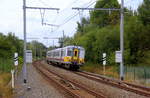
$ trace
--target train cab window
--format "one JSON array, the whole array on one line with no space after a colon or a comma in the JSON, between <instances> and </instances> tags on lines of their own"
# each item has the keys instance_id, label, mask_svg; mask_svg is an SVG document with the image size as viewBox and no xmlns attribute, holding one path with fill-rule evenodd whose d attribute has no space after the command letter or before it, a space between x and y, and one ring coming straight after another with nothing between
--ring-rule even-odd
<instances>
[{"instance_id":1,"label":"train cab window","mask_svg":"<svg viewBox=\"0 0 150 98\"><path fill-rule=\"evenodd\" d=\"M72 56L73 52L72 50L68 50L67 52L67 56Z\"/></svg>"}]
</instances>

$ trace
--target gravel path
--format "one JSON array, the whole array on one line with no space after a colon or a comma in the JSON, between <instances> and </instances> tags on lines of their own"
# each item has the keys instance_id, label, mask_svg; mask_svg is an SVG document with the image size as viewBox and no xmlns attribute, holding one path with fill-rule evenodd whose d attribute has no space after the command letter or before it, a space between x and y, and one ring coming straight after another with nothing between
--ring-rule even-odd
<instances>
[{"instance_id":1,"label":"gravel path","mask_svg":"<svg viewBox=\"0 0 150 98\"><path fill-rule=\"evenodd\" d=\"M117 88L101 83L95 82L97 81L90 80L84 77L78 75L66 70L50 65L46 64L43 60L42 64L46 65L51 69L54 71L59 72L59 74L63 75L63 76L71 79L75 81L85 85L90 88L97 91L101 91L104 95L108 96L108 98L149 98L147 97L141 96L137 94L130 92Z\"/></svg>"},{"instance_id":2,"label":"gravel path","mask_svg":"<svg viewBox=\"0 0 150 98\"><path fill-rule=\"evenodd\" d=\"M27 65L28 79L28 83L29 84L25 85L22 83L23 79L22 80L22 75L21 73L17 80L16 85L14 98L65 98L65 95L61 94L63 93L60 93L58 89L57 89L45 80L35 69L32 65ZM26 89L30 86L32 88L29 90Z\"/></svg>"}]
</instances>

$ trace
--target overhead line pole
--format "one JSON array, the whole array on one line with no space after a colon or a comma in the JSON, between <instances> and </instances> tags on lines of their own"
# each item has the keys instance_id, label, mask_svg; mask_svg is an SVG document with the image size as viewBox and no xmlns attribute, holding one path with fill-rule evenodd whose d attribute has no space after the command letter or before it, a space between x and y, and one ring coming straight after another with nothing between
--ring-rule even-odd
<instances>
[{"instance_id":1,"label":"overhead line pole","mask_svg":"<svg viewBox=\"0 0 150 98\"><path fill-rule=\"evenodd\" d=\"M121 57L120 70L120 79L123 80L124 80L124 55L123 57L124 53L124 0L121 0L121 13L120 26L120 45Z\"/></svg>"},{"instance_id":2,"label":"overhead line pole","mask_svg":"<svg viewBox=\"0 0 150 98\"><path fill-rule=\"evenodd\" d=\"M120 11L120 47L121 55L120 70L120 79L123 80L124 80L124 56L123 58L124 50L124 0L121 0L121 9L111 8L84 8L74 7L71 9L76 10L94 10L109 11Z\"/></svg>"},{"instance_id":3,"label":"overhead line pole","mask_svg":"<svg viewBox=\"0 0 150 98\"><path fill-rule=\"evenodd\" d=\"M24 83L27 83L27 76L26 72L27 74L26 69L26 0L23 0L23 26L24 30L23 28L24 32L24 58L23 69L23 73L24 81L23 79Z\"/></svg>"},{"instance_id":4,"label":"overhead line pole","mask_svg":"<svg viewBox=\"0 0 150 98\"><path fill-rule=\"evenodd\" d=\"M27 7L26 4L26 0L23 0L23 24L24 38L24 47L23 51L24 53L24 57L23 70L23 77L24 77L23 81L26 85L27 81L27 75L26 62L26 41L27 43L26 38L26 9L37 9L42 10L40 9L49 10L57 10L58 12L59 8L53 8L39 7Z\"/></svg>"}]
</instances>

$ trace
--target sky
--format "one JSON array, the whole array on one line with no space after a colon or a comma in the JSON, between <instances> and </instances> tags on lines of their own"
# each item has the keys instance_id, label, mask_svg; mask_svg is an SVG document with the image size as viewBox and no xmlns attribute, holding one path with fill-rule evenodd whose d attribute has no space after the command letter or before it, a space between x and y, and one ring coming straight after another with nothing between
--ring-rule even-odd
<instances>
[{"instance_id":1,"label":"sky","mask_svg":"<svg viewBox=\"0 0 150 98\"><path fill-rule=\"evenodd\" d=\"M26 0L26 6L31 7L43 7L60 8L59 12L52 10L45 10L44 18L44 22L50 24L60 25L60 27L44 26L41 25L41 17L40 10L35 10L27 9L27 41L37 40L37 41L41 42L47 46L52 46L54 41L55 46L56 45L58 45L58 40L56 39L49 39L51 38L55 38L62 37L63 35L63 31L64 31L66 36L72 37L75 33L77 26L76 22L79 21L81 17L89 17L89 15L88 11L78 12L80 11L72 10L72 7L88 7L90 4L90 7L94 7L95 1L97 0ZM9 33L7 32L12 32L18 37L21 39L23 39L23 10L22 8L23 4L23 0L0 0L0 13L1 11L0 18L0 32L1 32L6 35ZM126 7L134 9L137 9L138 5L140 5L141 4L143 0L124 0L125 4ZM44 39L45 37L50 38L48 39ZM42 9L41 12L44 12ZM119 0L118 0L119 2L121 1ZM69 19L72 18L71 20Z\"/></svg>"}]
</instances>

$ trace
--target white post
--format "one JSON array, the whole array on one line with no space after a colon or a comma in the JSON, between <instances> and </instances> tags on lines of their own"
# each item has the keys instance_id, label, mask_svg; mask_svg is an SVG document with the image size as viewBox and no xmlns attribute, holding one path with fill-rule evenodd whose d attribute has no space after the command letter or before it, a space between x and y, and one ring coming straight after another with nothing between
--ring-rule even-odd
<instances>
[{"instance_id":1,"label":"white post","mask_svg":"<svg viewBox=\"0 0 150 98\"><path fill-rule=\"evenodd\" d=\"M106 53L103 53L103 72L105 76L105 71L106 59Z\"/></svg>"},{"instance_id":2,"label":"white post","mask_svg":"<svg viewBox=\"0 0 150 98\"><path fill-rule=\"evenodd\" d=\"M16 71L12 70L11 69L12 79L12 87L14 90L14 83L15 85L14 80L14 72Z\"/></svg>"},{"instance_id":3,"label":"white post","mask_svg":"<svg viewBox=\"0 0 150 98\"><path fill-rule=\"evenodd\" d=\"M18 53L14 53L14 65L17 66L18 66Z\"/></svg>"},{"instance_id":4,"label":"white post","mask_svg":"<svg viewBox=\"0 0 150 98\"><path fill-rule=\"evenodd\" d=\"M15 74L14 78L17 79L18 66L18 53L16 53L18 52L14 53L14 63L15 69L14 72L15 70L14 76Z\"/></svg>"}]
</instances>

